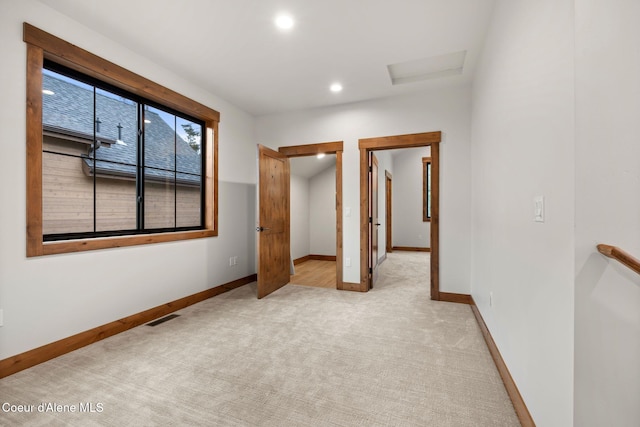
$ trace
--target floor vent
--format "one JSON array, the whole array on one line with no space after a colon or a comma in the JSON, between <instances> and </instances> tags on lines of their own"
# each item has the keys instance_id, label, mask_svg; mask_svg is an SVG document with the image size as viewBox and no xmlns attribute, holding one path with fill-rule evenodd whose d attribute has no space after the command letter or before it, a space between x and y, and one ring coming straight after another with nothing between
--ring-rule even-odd
<instances>
[{"instance_id":1,"label":"floor vent","mask_svg":"<svg viewBox=\"0 0 640 427\"><path fill-rule=\"evenodd\" d=\"M147 324L147 326L156 326L160 324L173 319L180 316L181 315L176 314L172 314L165 317L159 319Z\"/></svg>"}]
</instances>

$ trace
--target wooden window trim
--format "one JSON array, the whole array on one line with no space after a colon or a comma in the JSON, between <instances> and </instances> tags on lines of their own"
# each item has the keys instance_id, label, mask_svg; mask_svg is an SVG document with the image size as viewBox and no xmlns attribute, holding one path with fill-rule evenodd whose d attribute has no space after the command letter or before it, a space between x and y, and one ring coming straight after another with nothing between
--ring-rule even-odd
<instances>
[{"instance_id":1,"label":"wooden window trim","mask_svg":"<svg viewBox=\"0 0 640 427\"><path fill-rule=\"evenodd\" d=\"M23 39L27 46L26 136L27 142L27 247L27 257L156 243L218 236L218 125L221 115L214 110L56 37L24 22L23 31ZM190 115L204 122L206 135L205 208L205 226L204 230L83 239L43 243L42 179L42 140L43 136L42 113L42 71L45 58L133 93Z\"/></svg>"},{"instance_id":2,"label":"wooden window trim","mask_svg":"<svg viewBox=\"0 0 640 427\"><path fill-rule=\"evenodd\" d=\"M422 167L423 189L423 208L422 210L423 222L430 222L431 218L428 214L428 201L427 197L428 191L427 193L428 187L427 189L428 184L427 179L427 171L428 165L431 165L432 161L432 157L423 157L422 159L423 169Z\"/></svg>"}]
</instances>

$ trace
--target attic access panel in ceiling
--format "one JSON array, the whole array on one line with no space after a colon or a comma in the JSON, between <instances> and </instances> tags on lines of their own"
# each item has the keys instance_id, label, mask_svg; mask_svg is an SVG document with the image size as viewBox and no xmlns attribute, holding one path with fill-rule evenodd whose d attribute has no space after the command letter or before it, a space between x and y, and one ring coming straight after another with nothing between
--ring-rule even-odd
<instances>
[{"instance_id":1,"label":"attic access panel in ceiling","mask_svg":"<svg viewBox=\"0 0 640 427\"><path fill-rule=\"evenodd\" d=\"M435 56L399 63L387 65L390 77L393 85L411 83L431 79L462 74L466 54L466 50L457 52Z\"/></svg>"}]
</instances>

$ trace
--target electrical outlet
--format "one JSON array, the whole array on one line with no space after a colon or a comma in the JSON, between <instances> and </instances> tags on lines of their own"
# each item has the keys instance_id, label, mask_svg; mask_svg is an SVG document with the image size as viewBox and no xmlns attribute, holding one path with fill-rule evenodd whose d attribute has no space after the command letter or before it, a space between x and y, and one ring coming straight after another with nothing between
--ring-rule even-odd
<instances>
[{"instance_id":1,"label":"electrical outlet","mask_svg":"<svg viewBox=\"0 0 640 427\"><path fill-rule=\"evenodd\" d=\"M351 267L351 258L346 257L348 258L345 259L345 263L346 267Z\"/></svg>"},{"instance_id":2,"label":"electrical outlet","mask_svg":"<svg viewBox=\"0 0 640 427\"><path fill-rule=\"evenodd\" d=\"M236 256L234 256L233 259L233 265L236 266L237 264L238 257Z\"/></svg>"},{"instance_id":3,"label":"electrical outlet","mask_svg":"<svg viewBox=\"0 0 640 427\"><path fill-rule=\"evenodd\" d=\"M493 294L491 291L489 294L489 306L492 307L493 305Z\"/></svg>"},{"instance_id":4,"label":"electrical outlet","mask_svg":"<svg viewBox=\"0 0 640 427\"><path fill-rule=\"evenodd\" d=\"M229 266L233 266L234 265L234 261L233 257L230 257L229 260Z\"/></svg>"}]
</instances>

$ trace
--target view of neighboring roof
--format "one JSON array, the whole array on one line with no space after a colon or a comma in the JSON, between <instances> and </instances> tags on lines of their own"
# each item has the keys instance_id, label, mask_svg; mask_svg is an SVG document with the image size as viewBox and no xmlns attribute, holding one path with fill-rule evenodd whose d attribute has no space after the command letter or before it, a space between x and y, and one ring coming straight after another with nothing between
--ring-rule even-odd
<instances>
[{"instance_id":1,"label":"view of neighboring roof","mask_svg":"<svg viewBox=\"0 0 640 427\"><path fill-rule=\"evenodd\" d=\"M135 177L137 158L137 103L96 87L95 94L95 120L94 116L94 87L81 82L71 81L47 71L43 75L43 89L54 94L43 94L43 128L51 133L58 134L62 137L66 135L86 139L89 144L94 138L94 119L95 127L96 150L89 148L87 154L82 156L92 175L95 171L101 175L122 176ZM202 135L200 124L177 117L176 132L161 115L173 119L174 116L151 107L145 106L144 139L145 151L144 162L146 179L157 181L176 180L179 184L198 185L201 181L201 173L202 157L198 150L193 148L180 134L182 124L189 124Z\"/></svg>"}]
</instances>

